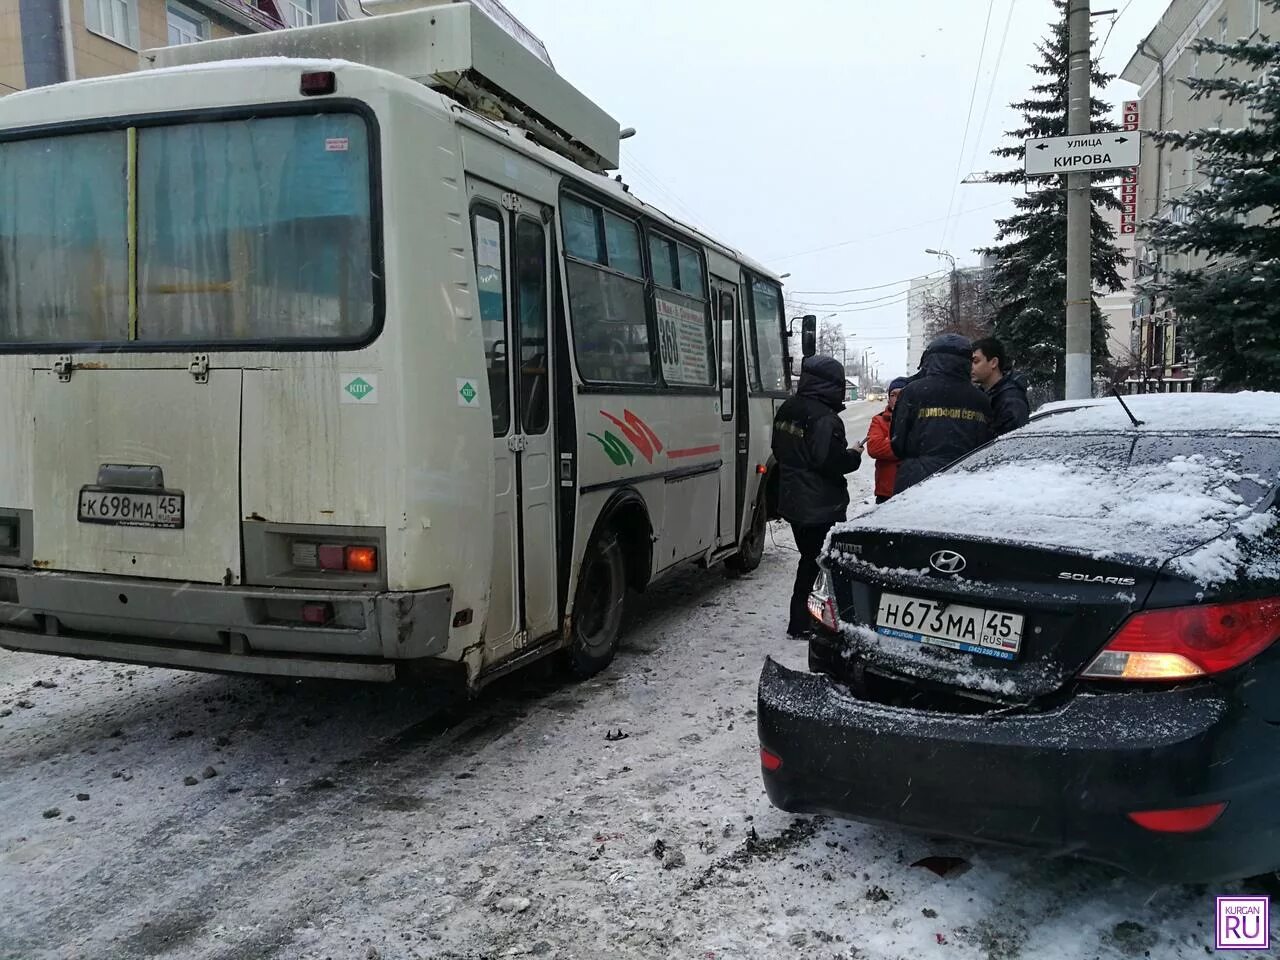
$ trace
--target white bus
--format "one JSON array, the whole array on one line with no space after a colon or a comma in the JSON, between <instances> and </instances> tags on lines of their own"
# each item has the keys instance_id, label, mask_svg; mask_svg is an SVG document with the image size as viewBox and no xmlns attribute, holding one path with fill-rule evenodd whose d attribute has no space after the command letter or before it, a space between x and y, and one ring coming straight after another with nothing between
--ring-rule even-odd
<instances>
[{"instance_id":1,"label":"white bus","mask_svg":"<svg viewBox=\"0 0 1280 960\"><path fill-rule=\"evenodd\" d=\"M460 673L471 688L557 650L579 676L604 668L617 646L624 597L686 560L754 568L764 547L771 421L790 384L780 281L762 266L636 199L618 179L619 125L559 77L537 45L515 39L472 3L448 3L349 22L151 51L139 73L58 85L0 98L0 646L16 650L200 670L385 681L439 669Z\"/></svg>"}]
</instances>

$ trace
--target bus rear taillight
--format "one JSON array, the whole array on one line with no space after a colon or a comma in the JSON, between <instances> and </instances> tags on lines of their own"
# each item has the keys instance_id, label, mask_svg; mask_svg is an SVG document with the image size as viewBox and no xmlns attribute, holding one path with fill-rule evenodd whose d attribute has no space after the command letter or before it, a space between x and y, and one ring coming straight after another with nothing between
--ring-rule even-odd
<instances>
[{"instance_id":1,"label":"bus rear taillight","mask_svg":"<svg viewBox=\"0 0 1280 960\"><path fill-rule=\"evenodd\" d=\"M291 556L294 569L340 572L378 573L377 547L361 545L323 544L295 541L292 545Z\"/></svg>"},{"instance_id":2,"label":"bus rear taillight","mask_svg":"<svg viewBox=\"0 0 1280 960\"><path fill-rule=\"evenodd\" d=\"M368 546L348 546L345 550L345 569L352 572L369 573L376 573L378 569L377 556L377 548Z\"/></svg>"}]
</instances>

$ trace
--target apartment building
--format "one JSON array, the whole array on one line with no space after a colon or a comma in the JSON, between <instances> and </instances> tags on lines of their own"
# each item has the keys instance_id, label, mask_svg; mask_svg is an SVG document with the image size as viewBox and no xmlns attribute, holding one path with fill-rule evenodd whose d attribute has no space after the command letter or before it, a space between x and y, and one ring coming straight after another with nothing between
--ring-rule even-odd
<instances>
[{"instance_id":1,"label":"apartment building","mask_svg":"<svg viewBox=\"0 0 1280 960\"><path fill-rule=\"evenodd\" d=\"M348 18L357 0L0 0L0 94L73 79L108 75L136 70L140 50Z\"/></svg>"},{"instance_id":2,"label":"apartment building","mask_svg":"<svg viewBox=\"0 0 1280 960\"><path fill-rule=\"evenodd\" d=\"M1190 130L1213 127L1240 128L1250 123L1243 104L1227 104L1216 98L1194 100L1185 80L1242 69L1214 55L1196 53L1191 47L1200 36L1226 42L1260 33L1280 39L1280 14L1260 0L1174 0L1131 58L1120 76L1138 87L1137 103L1141 130ZM1135 265L1139 280L1166 271L1197 266L1195 259L1182 255L1160 258L1147 244L1142 224L1155 216L1182 216L1181 196L1206 184L1195 152L1157 145L1151 138L1144 138L1133 213L1127 214L1122 229L1131 231L1136 240ZM1130 340L1135 362L1130 387L1137 392L1183 392L1199 388L1195 358L1186 347L1176 315L1139 296L1133 303Z\"/></svg>"},{"instance_id":3,"label":"apartment building","mask_svg":"<svg viewBox=\"0 0 1280 960\"><path fill-rule=\"evenodd\" d=\"M989 290L994 261L992 257L984 256L979 266L961 267L938 276L912 279L907 297L907 372L915 372L932 333L942 325L969 336L988 333L993 306Z\"/></svg>"}]
</instances>

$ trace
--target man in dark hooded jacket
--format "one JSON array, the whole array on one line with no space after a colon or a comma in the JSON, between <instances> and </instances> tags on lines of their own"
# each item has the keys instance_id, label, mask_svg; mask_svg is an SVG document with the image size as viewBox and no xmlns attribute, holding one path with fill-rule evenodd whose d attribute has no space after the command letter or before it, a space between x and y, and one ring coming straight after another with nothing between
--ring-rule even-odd
<instances>
[{"instance_id":1,"label":"man in dark hooded jacket","mask_svg":"<svg viewBox=\"0 0 1280 960\"><path fill-rule=\"evenodd\" d=\"M791 601L788 634L802 637L811 631L807 600L819 573L817 559L831 526L846 518L849 498L845 475L859 468L862 455L855 449L848 449L844 425L840 417L846 389L844 368L833 357L817 356L804 359L796 394L781 405L774 420L772 448L779 470L778 506L780 515L791 523L800 557Z\"/></svg>"},{"instance_id":2,"label":"man in dark hooded jacket","mask_svg":"<svg viewBox=\"0 0 1280 960\"><path fill-rule=\"evenodd\" d=\"M947 334L933 339L924 352L919 373L903 390L895 407L891 429L891 447L901 461L895 483L895 496L992 439L993 410L988 396L970 381L973 347L968 338L955 334Z\"/></svg>"},{"instance_id":3,"label":"man in dark hooded jacket","mask_svg":"<svg viewBox=\"0 0 1280 960\"><path fill-rule=\"evenodd\" d=\"M1011 365L1003 344L996 338L990 337L975 341L972 362L972 380L985 391L992 404L994 417L993 427L995 435L999 436L1026 425L1029 421L1030 414L1026 381L1020 373L1010 369Z\"/></svg>"}]
</instances>

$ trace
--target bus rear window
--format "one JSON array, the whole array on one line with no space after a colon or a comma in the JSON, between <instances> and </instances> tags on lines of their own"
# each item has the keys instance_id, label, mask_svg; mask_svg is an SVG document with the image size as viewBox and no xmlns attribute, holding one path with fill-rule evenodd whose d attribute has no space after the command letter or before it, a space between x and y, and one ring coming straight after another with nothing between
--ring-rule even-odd
<instances>
[{"instance_id":1,"label":"bus rear window","mask_svg":"<svg viewBox=\"0 0 1280 960\"><path fill-rule=\"evenodd\" d=\"M356 115L332 113L195 123L0 143L0 341L13 343L194 342L359 340L375 326L375 271L369 137L365 121ZM33 182L57 177L57 189L33 189ZM136 269L130 270L129 237L136 237ZM4 201L12 194L32 199L15 207Z\"/></svg>"},{"instance_id":2,"label":"bus rear window","mask_svg":"<svg viewBox=\"0 0 1280 960\"><path fill-rule=\"evenodd\" d=\"M0 143L0 341L13 343L125 340L128 335L129 267L127 233L127 142L124 133L112 132Z\"/></svg>"}]
</instances>

